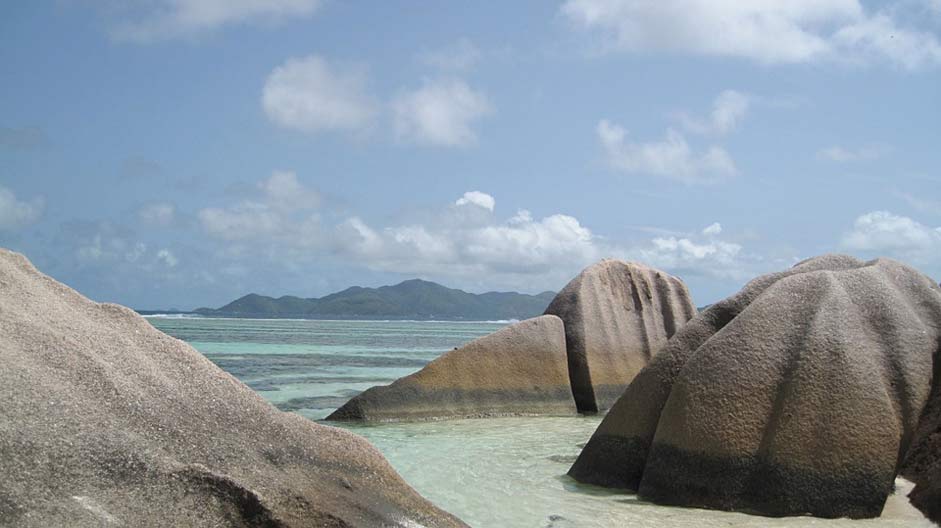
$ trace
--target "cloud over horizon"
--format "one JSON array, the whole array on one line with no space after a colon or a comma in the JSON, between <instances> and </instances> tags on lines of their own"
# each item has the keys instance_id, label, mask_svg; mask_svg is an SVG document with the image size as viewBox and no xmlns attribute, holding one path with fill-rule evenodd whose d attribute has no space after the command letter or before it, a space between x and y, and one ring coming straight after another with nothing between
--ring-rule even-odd
<instances>
[{"instance_id":1,"label":"cloud over horizon","mask_svg":"<svg viewBox=\"0 0 941 528\"><path fill-rule=\"evenodd\" d=\"M933 265L941 263L941 227L929 227L911 218L886 211L873 211L857 217L853 224L853 228L842 237L841 247L873 256L887 256L920 265Z\"/></svg>"},{"instance_id":2,"label":"cloud over horizon","mask_svg":"<svg viewBox=\"0 0 941 528\"><path fill-rule=\"evenodd\" d=\"M232 248L239 253L256 249L260 243L263 248L275 248L308 249L322 244L322 234L320 216L317 211L321 202L320 193L299 182L294 172L275 171L268 178L257 183L256 196L225 207L208 207L200 210L197 216L203 230L212 237L236 244Z\"/></svg>"},{"instance_id":3,"label":"cloud over horizon","mask_svg":"<svg viewBox=\"0 0 941 528\"><path fill-rule=\"evenodd\" d=\"M740 244L722 238L723 229L717 222L688 234L661 236L635 242L617 241L600 236L571 215L556 213L537 218L523 208L510 215L501 215L494 196L480 191L468 191L448 205L429 209L418 220L372 225L354 212L331 223L319 215L313 202L288 206L272 188L279 178L283 187L295 188L291 195L313 192L299 183L293 173L276 173L257 184L255 196L222 208L203 208L198 215L205 232L225 245L223 253L234 264L259 255L288 267L331 257L363 269L465 284L486 278L491 287L499 285L539 291L563 285L585 267L606 257L640 261L676 273L729 280L747 279L757 270L764 271L764 263Z\"/></svg>"}]
</instances>

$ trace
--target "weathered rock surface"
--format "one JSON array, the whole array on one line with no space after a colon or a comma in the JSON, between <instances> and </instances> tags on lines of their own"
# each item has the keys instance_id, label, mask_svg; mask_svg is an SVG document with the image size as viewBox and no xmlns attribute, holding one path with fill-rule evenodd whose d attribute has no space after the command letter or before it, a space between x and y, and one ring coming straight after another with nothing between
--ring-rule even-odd
<instances>
[{"instance_id":1,"label":"weathered rock surface","mask_svg":"<svg viewBox=\"0 0 941 528\"><path fill-rule=\"evenodd\" d=\"M863 262L848 256L829 255L804 261L787 271L756 278L737 294L713 306L688 323L636 378L610 411L569 472L581 482L638 490L642 498L660 503L756 512L773 516L807 514L825 517L872 517L880 514L898 468L911 443L931 389L933 362L941 344L941 290L932 280L903 264L885 259Z\"/></svg>"},{"instance_id":2,"label":"weathered rock surface","mask_svg":"<svg viewBox=\"0 0 941 528\"><path fill-rule=\"evenodd\" d=\"M641 264L616 260L604 260L585 269L559 292L544 313L559 316L564 323L571 386L578 409L583 412L596 412L610 408L637 374L663 346L669 338L697 313L685 284L680 279Z\"/></svg>"},{"instance_id":3,"label":"weathered rock surface","mask_svg":"<svg viewBox=\"0 0 941 528\"><path fill-rule=\"evenodd\" d=\"M941 524L941 349L935 359L933 388L929 401L922 414L913 442L900 471L903 476L917 485L909 496L912 503L937 524Z\"/></svg>"},{"instance_id":4,"label":"weathered rock surface","mask_svg":"<svg viewBox=\"0 0 941 528\"><path fill-rule=\"evenodd\" d=\"M278 411L183 342L163 334L130 310L116 305L95 303L40 273L21 255L0 249L0 489L0 525L32 527L173 526L301 527L394 526L464 526L461 522L423 499L396 474L379 452L359 436Z\"/></svg>"},{"instance_id":5,"label":"weathered rock surface","mask_svg":"<svg viewBox=\"0 0 941 528\"><path fill-rule=\"evenodd\" d=\"M569 385L562 320L554 316L542 316L512 324L494 333L477 339L458 349L445 353L414 374L402 378L386 386L373 387L352 399L327 418L331 420L358 421L388 421L509 415L573 415L576 411Z\"/></svg>"}]
</instances>

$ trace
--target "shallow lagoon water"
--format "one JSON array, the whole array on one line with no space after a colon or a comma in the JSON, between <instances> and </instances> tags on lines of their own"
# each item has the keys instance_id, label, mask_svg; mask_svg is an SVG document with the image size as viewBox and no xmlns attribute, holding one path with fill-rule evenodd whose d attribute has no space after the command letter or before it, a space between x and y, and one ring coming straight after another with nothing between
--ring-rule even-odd
<instances>
[{"instance_id":1,"label":"shallow lagoon water","mask_svg":"<svg viewBox=\"0 0 941 528\"><path fill-rule=\"evenodd\" d=\"M628 526L647 527L933 527L906 501L910 483L897 481L899 491L889 499L882 518L862 521L817 519L808 517L773 518L698 509L663 507L640 501L633 495L578 484L564 474L601 420L597 417L521 417L372 425L341 425L371 440L411 485L428 498L476 528L513 527L555 528ZM441 353L501 327L501 323L258 320L178 318L150 318L154 326L189 343L279 407L319 421L354 394L373 385L384 384L416 370Z\"/></svg>"}]
</instances>

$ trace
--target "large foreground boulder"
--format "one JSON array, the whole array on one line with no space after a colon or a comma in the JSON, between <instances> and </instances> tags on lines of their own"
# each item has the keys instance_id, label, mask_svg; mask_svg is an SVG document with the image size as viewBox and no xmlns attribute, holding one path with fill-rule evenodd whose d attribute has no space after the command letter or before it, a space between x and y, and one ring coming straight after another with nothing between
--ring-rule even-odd
<instances>
[{"instance_id":1,"label":"large foreground boulder","mask_svg":"<svg viewBox=\"0 0 941 528\"><path fill-rule=\"evenodd\" d=\"M31 527L182 526L293 527L464 526L459 520L433 506L410 488L366 440L343 430L318 425L294 414L280 412L183 342L159 332L129 308L93 302L37 271L23 256L0 249L0 525Z\"/></svg>"},{"instance_id":2,"label":"large foreground boulder","mask_svg":"<svg viewBox=\"0 0 941 528\"><path fill-rule=\"evenodd\" d=\"M585 269L559 292L544 313L559 316L564 323L571 386L578 409L589 413L609 409L637 374L663 346L671 336L697 313L686 286L681 280L666 273L637 263L606 259Z\"/></svg>"},{"instance_id":3,"label":"large foreground boulder","mask_svg":"<svg viewBox=\"0 0 941 528\"><path fill-rule=\"evenodd\" d=\"M936 523L941 524L941 357L936 357L935 361L932 393L921 417L913 442L900 471L903 476L916 484L915 488L909 495L911 502Z\"/></svg>"},{"instance_id":4,"label":"large foreground boulder","mask_svg":"<svg viewBox=\"0 0 941 528\"><path fill-rule=\"evenodd\" d=\"M418 372L395 381L392 385L373 387L355 397L329 416L328 420L361 421L388 421L511 415L574 415L576 410L569 384L562 320L554 316L541 316L513 324L494 333L477 339L434 360Z\"/></svg>"},{"instance_id":5,"label":"large foreground boulder","mask_svg":"<svg viewBox=\"0 0 941 528\"><path fill-rule=\"evenodd\" d=\"M772 516L807 514L824 517L872 517L880 514L904 454L911 443L931 389L933 364L941 344L941 289L926 276L888 258L865 262L846 256L830 255L804 261L788 271L756 278L739 293L709 308L683 328L638 376L602 422L569 472L577 481L637 490L642 498L659 503L756 512Z\"/></svg>"}]
</instances>

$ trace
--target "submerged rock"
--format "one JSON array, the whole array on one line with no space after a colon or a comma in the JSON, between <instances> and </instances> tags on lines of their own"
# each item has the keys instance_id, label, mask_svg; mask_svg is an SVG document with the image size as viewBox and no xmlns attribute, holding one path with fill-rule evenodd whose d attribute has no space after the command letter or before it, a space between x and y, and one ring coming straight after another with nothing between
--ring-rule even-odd
<instances>
[{"instance_id":1,"label":"submerged rock","mask_svg":"<svg viewBox=\"0 0 941 528\"><path fill-rule=\"evenodd\" d=\"M808 514L824 517L878 517L892 488L901 457L909 448L931 388L933 362L941 344L941 289L926 276L888 258L865 262L847 256L829 255L801 262L790 270L757 278L737 294L709 308L686 325L636 378L610 411L568 473L581 482L637 490L642 498L659 503L755 512L772 516Z\"/></svg>"},{"instance_id":2,"label":"submerged rock","mask_svg":"<svg viewBox=\"0 0 941 528\"><path fill-rule=\"evenodd\" d=\"M22 255L0 249L0 495L0 524L15 526L240 526L294 527L405 526L453 527L465 525L416 494L366 440L344 430L318 425L295 414L282 413L185 343L159 332L137 314L121 306L93 302L36 270Z\"/></svg>"},{"instance_id":3,"label":"submerged rock","mask_svg":"<svg viewBox=\"0 0 941 528\"><path fill-rule=\"evenodd\" d=\"M494 333L477 339L436 359L419 371L385 386L373 387L352 399L328 417L329 420L360 421L385 421L508 415L572 415L576 411L569 385L562 320L554 316L542 316L510 325Z\"/></svg>"},{"instance_id":4,"label":"submerged rock","mask_svg":"<svg viewBox=\"0 0 941 528\"><path fill-rule=\"evenodd\" d=\"M544 313L559 316L564 323L571 386L578 409L583 412L595 412L607 409L613 404L636 375L664 345L671 336L697 313L686 286L680 279L641 264L616 260L604 260L585 269L559 292Z\"/></svg>"}]
</instances>

